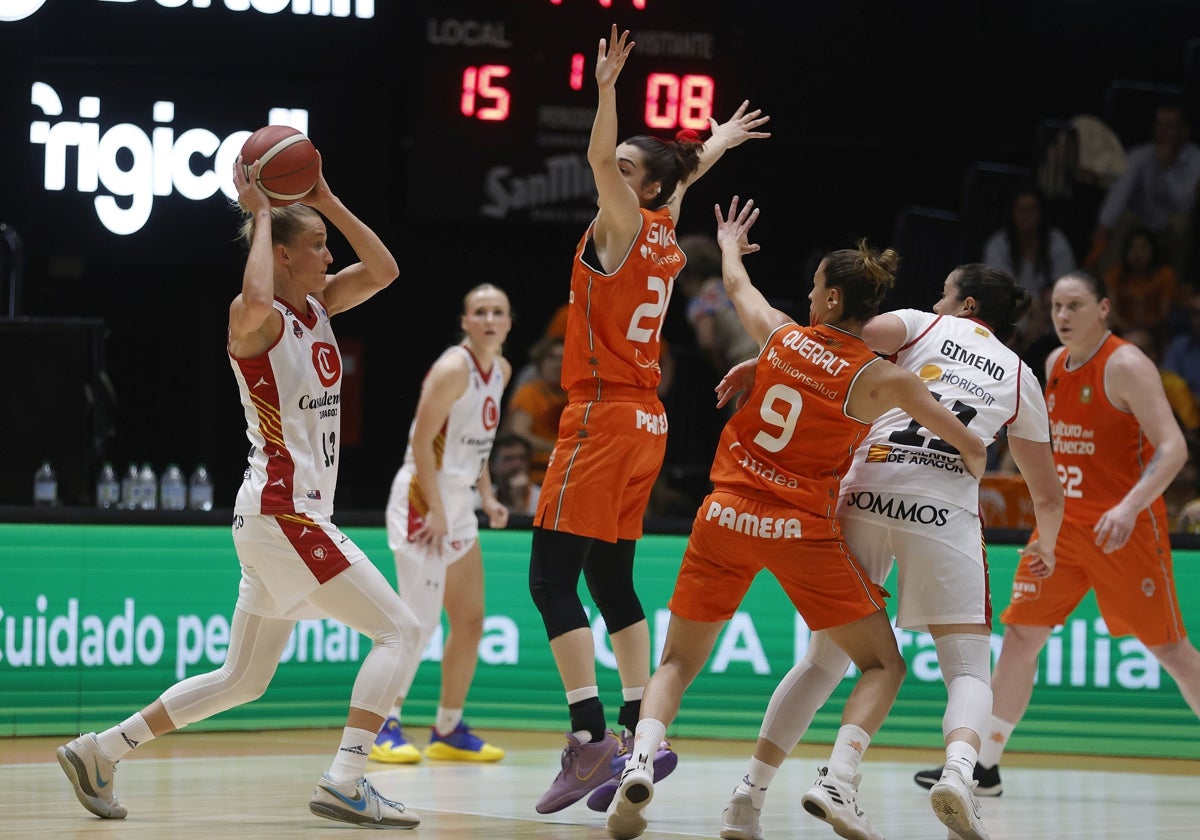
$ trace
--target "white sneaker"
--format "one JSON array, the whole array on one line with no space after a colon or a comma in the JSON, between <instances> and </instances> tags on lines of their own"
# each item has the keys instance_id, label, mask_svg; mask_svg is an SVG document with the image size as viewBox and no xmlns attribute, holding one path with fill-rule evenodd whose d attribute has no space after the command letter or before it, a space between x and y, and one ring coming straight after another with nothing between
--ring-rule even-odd
<instances>
[{"instance_id":1,"label":"white sneaker","mask_svg":"<svg viewBox=\"0 0 1200 840\"><path fill-rule=\"evenodd\" d=\"M648 823L641 811L653 800L653 774L643 763L627 767L622 775L620 783L607 812L606 827L608 835L615 840L632 840L640 836L646 829Z\"/></svg>"},{"instance_id":2,"label":"white sneaker","mask_svg":"<svg viewBox=\"0 0 1200 840\"><path fill-rule=\"evenodd\" d=\"M124 819L128 809L116 800L113 785L116 762L109 760L102 755L98 747L95 733L87 733L58 748L56 752L59 763L72 783L76 797L87 810L103 819Z\"/></svg>"},{"instance_id":3,"label":"white sneaker","mask_svg":"<svg viewBox=\"0 0 1200 840\"><path fill-rule=\"evenodd\" d=\"M830 774L827 766L820 766L817 780L809 791L804 794L801 801L804 808L809 814L830 824L837 835L850 840L885 840L885 836L871 825L857 803L857 795L861 774L855 775L852 781L847 783Z\"/></svg>"},{"instance_id":4,"label":"white sneaker","mask_svg":"<svg viewBox=\"0 0 1200 840\"><path fill-rule=\"evenodd\" d=\"M356 782L343 785L334 784L326 772L315 789L309 805L311 813L329 819L374 828L413 829L421 822L418 815L406 809L403 804L384 798L365 777Z\"/></svg>"},{"instance_id":5,"label":"white sneaker","mask_svg":"<svg viewBox=\"0 0 1200 840\"><path fill-rule=\"evenodd\" d=\"M982 822L982 810L978 799L973 792L977 783L973 780L969 784L957 771L947 770L936 784L931 788L930 803L933 810L940 821L963 840L991 840Z\"/></svg>"},{"instance_id":6,"label":"white sneaker","mask_svg":"<svg viewBox=\"0 0 1200 840\"><path fill-rule=\"evenodd\" d=\"M722 825L720 836L724 840L764 840L760 822L761 809L753 806L749 793L739 793L736 788L722 815Z\"/></svg>"}]
</instances>

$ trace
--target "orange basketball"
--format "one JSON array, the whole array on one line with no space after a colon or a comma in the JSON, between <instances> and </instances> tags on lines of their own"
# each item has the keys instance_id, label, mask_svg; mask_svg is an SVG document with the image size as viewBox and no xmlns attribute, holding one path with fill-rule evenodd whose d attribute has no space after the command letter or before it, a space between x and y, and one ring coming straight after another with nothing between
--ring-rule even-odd
<instances>
[{"instance_id":1,"label":"orange basketball","mask_svg":"<svg viewBox=\"0 0 1200 840\"><path fill-rule=\"evenodd\" d=\"M296 128L282 125L269 125L255 131L245 142L241 150L242 163L248 178L252 165L258 160L264 161L259 173L258 183L269 198L272 206L285 206L295 203L308 194L316 183L320 170L319 155L310 140Z\"/></svg>"}]
</instances>

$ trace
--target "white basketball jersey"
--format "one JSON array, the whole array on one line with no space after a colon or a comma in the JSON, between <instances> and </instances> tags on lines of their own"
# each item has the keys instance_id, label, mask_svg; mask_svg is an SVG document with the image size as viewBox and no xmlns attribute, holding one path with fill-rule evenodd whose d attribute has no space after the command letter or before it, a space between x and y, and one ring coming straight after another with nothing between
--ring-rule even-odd
<instances>
[{"instance_id":1,"label":"white basketball jersey","mask_svg":"<svg viewBox=\"0 0 1200 840\"><path fill-rule=\"evenodd\" d=\"M238 385L247 423L247 435L252 445L244 478L235 503L235 514L260 514L317 513L332 516L339 455L341 358L327 312L315 298L307 297L308 312L298 314L277 298L273 305L283 316L283 330L277 342L265 352L251 359L230 358Z\"/></svg>"},{"instance_id":2,"label":"white basketball jersey","mask_svg":"<svg viewBox=\"0 0 1200 840\"><path fill-rule=\"evenodd\" d=\"M504 389L503 374L498 357L487 371L481 369L477 360L465 345L457 345L447 349L441 358L449 354L462 354L467 360L470 380L466 390L452 405L448 417L434 441L434 449L439 471L438 481L444 491L469 491L476 483L489 458L499 421L501 401ZM406 447L403 468L415 473L411 441L413 428L410 424L409 443Z\"/></svg>"},{"instance_id":3,"label":"white basketball jersey","mask_svg":"<svg viewBox=\"0 0 1200 840\"><path fill-rule=\"evenodd\" d=\"M906 309L891 312L905 323L908 338L893 359L899 365L917 374L943 406L956 415L985 445L990 445L1004 426L1009 426L1009 433L1038 443L1050 440L1045 402L1034 373L980 321ZM855 452L849 472L840 486L842 495L861 490L885 490L922 495L978 512L978 480L967 472L957 451L896 408L879 417Z\"/></svg>"}]
</instances>

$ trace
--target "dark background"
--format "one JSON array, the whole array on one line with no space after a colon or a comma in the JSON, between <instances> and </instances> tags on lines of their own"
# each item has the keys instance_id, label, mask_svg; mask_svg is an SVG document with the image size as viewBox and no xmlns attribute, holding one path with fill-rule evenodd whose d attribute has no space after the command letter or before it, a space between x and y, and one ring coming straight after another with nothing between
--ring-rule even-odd
<instances>
[{"instance_id":1,"label":"dark background","mask_svg":"<svg viewBox=\"0 0 1200 840\"><path fill-rule=\"evenodd\" d=\"M240 286L243 253L233 240L239 217L220 193L200 202L156 195L154 213L141 231L117 237L99 225L90 196L74 191L73 158L68 157L66 191L43 190L44 147L29 140L32 121L78 118L79 96L100 98L100 133L123 121L151 130L151 103L172 100L176 133L200 125L221 137L263 125L269 106L303 107L333 190L389 243L402 269L392 288L334 322L350 362L345 422L361 441L344 449L338 508L381 510L403 449L421 378L440 349L455 339L460 296L478 282L494 282L509 291L517 317L507 351L517 367L567 292L572 251L591 211L590 198L567 198L548 213L528 210L497 219L481 214L484 172L494 166L537 172L548 155L581 153L587 132L544 132L538 103L592 111L595 44L609 26L713 34L714 56L690 61L633 59L618 85L622 136L642 132L636 80L651 64L675 72L705 72L717 79L716 117L726 119L743 97L772 115L773 138L736 148L690 191L678 226L681 234L712 230L712 206L738 192L764 209L755 234L764 249L747 262L757 285L783 304L804 301L815 254L865 235L875 244L896 244L907 264L892 304L928 306L950 266L977 257L979 231L1005 212L979 174L1033 166L1039 125L1085 113L1106 119L1128 144L1147 139L1154 100L1169 85L1193 99L1190 43L1200 32L1200 5L1186 0L1076 0L790 3L747 0L726 3L650 0L638 11L631 0L561 0L377 2L373 19L230 10L219 0L207 8L93 0L49 0L33 17L1 25L0 220L19 235L19 252L2 249L4 303L14 274L21 280L16 315L26 319L89 319L74 325L0 321L0 348L17 384L2 408L0 503L27 503L39 459L54 458L66 503L89 503L98 462L209 465L220 507L231 504L245 461L244 421L224 348L227 308ZM680 301L674 303L665 330L681 369L668 403L672 427L667 473L688 491L703 479L717 426L708 392L716 377L692 351ZM512 64L513 116L503 126L464 123L454 111L458 68L468 61ZM503 23L505 45L441 46L430 43L429 19ZM1082 258L1099 196L1081 188L1057 215ZM49 119L29 101L34 81L51 84L63 99L63 116ZM562 85L562 56L575 50L589 58L581 91ZM334 238L335 268L352 257Z\"/></svg>"}]
</instances>

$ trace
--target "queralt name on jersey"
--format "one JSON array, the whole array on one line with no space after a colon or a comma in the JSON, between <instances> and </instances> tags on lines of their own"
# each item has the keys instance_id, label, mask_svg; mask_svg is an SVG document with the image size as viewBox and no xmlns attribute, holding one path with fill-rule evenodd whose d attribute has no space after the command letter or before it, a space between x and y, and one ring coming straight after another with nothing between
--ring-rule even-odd
<instances>
[{"instance_id":1,"label":"queralt name on jersey","mask_svg":"<svg viewBox=\"0 0 1200 840\"><path fill-rule=\"evenodd\" d=\"M791 330L780 340L784 346L796 351L798 361L794 363L779 354L773 346L768 349L767 361L775 370L794 379L833 401L839 397L840 392L829 388L827 383L814 379L805 371L805 367L815 367L835 376L841 375L849 365L847 361L828 348L797 330Z\"/></svg>"}]
</instances>

